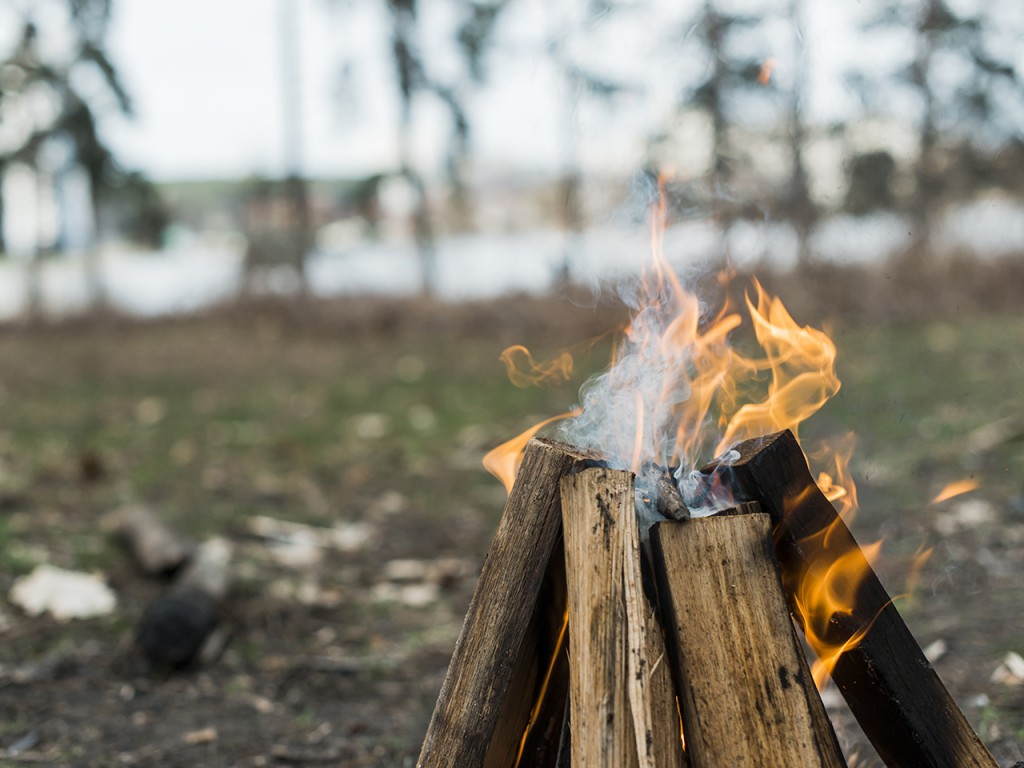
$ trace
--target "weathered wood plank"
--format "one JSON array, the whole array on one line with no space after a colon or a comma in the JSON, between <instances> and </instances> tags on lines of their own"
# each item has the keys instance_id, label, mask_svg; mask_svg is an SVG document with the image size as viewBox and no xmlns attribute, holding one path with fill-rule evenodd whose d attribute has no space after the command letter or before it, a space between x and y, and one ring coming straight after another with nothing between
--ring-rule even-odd
<instances>
[{"instance_id":1,"label":"weathered wood plank","mask_svg":"<svg viewBox=\"0 0 1024 768\"><path fill-rule=\"evenodd\" d=\"M628 668L623 563L626 523L636 515L632 473L595 467L561 479L562 509L569 611L571 764L577 768L628 768L639 765L626 683Z\"/></svg>"},{"instance_id":2,"label":"weathered wood plank","mask_svg":"<svg viewBox=\"0 0 1024 768\"><path fill-rule=\"evenodd\" d=\"M819 766L837 768L845 764L830 725L815 721L824 714L790 620L773 555L769 516L760 513L728 515L659 523L651 531L658 590L680 694L688 758L694 768L752 765L783 768Z\"/></svg>"},{"instance_id":3,"label":"weathered wood plank","mask_svg":"<svg viewBox=\"0 0 1024 768\"><path fill-rule=\"evenodd\" d=\"M927 766L935 768L995 767L995 761L979 739L929 663L875 573L868 567L851 616L832 622L829 640L841 643L856 630L871 626L859 644L841 655L831 675L869 739L888 766ZM757 500L772 519L777 553L790 610L796 615L796 584L807 569L822 569L860 547L844 522L815 484L802 451L791 432L786 431L744 442L737 447L740 456L716 470L729 483L740 500ZM822 532L828 530L826 549L821 547ZM708 474L717 468L713 463L701 470Z\"/></svg>"},{"instance_id":4,"label":"weathered wood plank","mask_svg":"<svg viewBox=\"0 0 1024 768\"><path fill-rule=\"evenodd\" d=\"M536 691L535 684L542 662L538 663L536 638L530 631L537 628L538 598L561 527L559 481L568 472L582 467L593 458L568 446L535 438L528 446L516 482L509 497L473 597L416 764L425 768L475 767L487 764L514 764Z\"/></svg>"},{"instance_id":5,"label":"weathered wood plank","mask_svg":"<svg viewBox=\"0 0 1024 768\"><path fill-rule=\"evenodd\" d=\"M627 689L632 715L639 765L643 768L684 768L688 765L681 741L679 708L661 626L643 586L642 564L637 515L623 516L623 544L624 594L626 605L628 662Z\"/></svg>"}]
</instances>

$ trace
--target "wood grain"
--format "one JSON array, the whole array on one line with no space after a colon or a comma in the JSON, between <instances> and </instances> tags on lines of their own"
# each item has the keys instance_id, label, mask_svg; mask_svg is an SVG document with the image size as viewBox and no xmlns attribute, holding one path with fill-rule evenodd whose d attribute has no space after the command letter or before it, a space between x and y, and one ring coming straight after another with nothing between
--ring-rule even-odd
<instances>
[{"instance_id":1,"label":"wood grain","mask_svg":"<svg viewBox=\"0 0 1024 768\"><path fill-rule=\"evenodd\" d=\"M635 514L623 516L623 546L624 596L626 605L628 662L627 689L632 714L638 759L641 768L683 768L689 764L682 747L680 716L662 629L653 606L644 591L638 522Z\"/></svg>"},{"instance_id":2,"label":"wood grain","mask_svg":"<svg viewBox=\"0 0 1024 768\"><path fill-rule=\"evenodd\" d=\"M853 615L846 621L834 621L835 639L841 642L858 628L871 625L860 644L841 655L831 675L864 731L887 766L927 766L937 768L993 768L996 763L965 718L931 666L873 570L869 569L858 591ZM795 582L807 567L822 568L860 546L813 480L802 450L792 434L786 431L744 442L736 447L740 457L722 466L713 464L701 470L708 474L715 471L729 483L740 500L757 500L773 522L776 551L790 608L795 613ZM827 552L815 543L821 532L830 527Z\"/></svg>"},{"instance_id":3,"label":"wood grain","mask_svg":"<svg viewBox=\"0 0 1024 768\"><path fill-rule=\"evenodd\" d=\"M639 764L626 683L628 669L623 567L625 521L636 516L631 473L595 467L561 479L562 508L569 615L571 765L577 768L630 768Z\"/></svg>"},{"instance_id":4,"label":"wood grain","mask_svg":"<svg viewBox=\"0 0 1024 768\"><path fill-rule=\"evenodd\" d=\"M729 515L659 523L652 529L652 546L658 590L680 693L688 759L694 768L729 766L762 766L782 768L818 766L836 768L846 765L829 724L815 721L824 714L789 617L773 555L769 516L760 513Z\"/></svg>"},{"instance_id":5,"label":"wood grain","mask_svg":"<svg viewBox=\"0 0 1024 768\"><path fill-rule=\"evenodd\" d=\"M418 758L417 766L440 768L514 764L536 695L549 633L546 627L550 609L538 601L560 530L559 479L593 461L593 457L568 446L535 438L527 447L524 459L489 551L473 597Z\"/></svg>"}]
</instances>

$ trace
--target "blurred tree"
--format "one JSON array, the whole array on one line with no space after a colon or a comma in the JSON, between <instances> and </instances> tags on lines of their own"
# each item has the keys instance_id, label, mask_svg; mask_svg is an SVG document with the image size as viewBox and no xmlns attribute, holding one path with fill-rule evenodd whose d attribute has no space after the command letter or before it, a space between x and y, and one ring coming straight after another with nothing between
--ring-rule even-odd
<instances>
[{"instance_id":1,"label":"blurred tree","mask_svg":"<svg viewBox=\"0 0 1024 768\"><path fill-rule=\"evenodd\" d=\"M413 105L417 93L426 89L428 81L417 47L417 0L387 0L390 22L392 60L397 80L400 105L400 114L398 128L398 143L400 174L406 179L414 193L413 234L420 256L422 275L422 291L428 295L434 293L436 285L435 235L429 210L429 200L424 182L412 159L413 121Z\"/></svg>"},{"instance_id":2,"label":"blurred tree","mask_svg":"<svg viewBox=\"0 0 1024 768\"><path fill-rule=\"evenodd\" d=\"M250 241L245 260L247 274L243 282L245 287L253 284L252 275L248 273L258 260L253 258L256 250L263 249L267 259L279 265L284 264L291 266L297 276L300 295L308 293L307 259L314 245L314 236L309 195L309 186L304 174L302 153L303 143L303 106L301 96L301 82L298 21L299 5L291 0L278 0L282 77L282 106L285 174L280 186L280 192L287 208L283 221L279 223L279 236L255 245L251 242L255 233L247 231Z\"/></svg>"},{"instance_id":3,"label":"blurred tree","mask_svg":"<svg viewBox=\"0 0 1024 768\"><path fill-rule=\"evenodd\" d=\"M435 289L435 218L432 213L426 182L413 156L414 122L413 118L416 102L423 96L435 98L448 111L450 130L444 165L449 188L454 223L457 230L471 226L472 208L466 179L471 147L471 123L466 103L470 90L485 84L487 77L486 58L493 42L496 25L509 0L474 0L453 3L457 16L453 43L459 53L460 69L443 75L422 46L420 38L421 0L385 0L390 37L389 45L399 104L397 139L399 162L398 175L405 179L413 194L413 235L419 252L423 275L423 291L430 295ZM344 4L345 0L327 0L336 6Z\"/></svg>"},{"instance_id":4,"label":"blurred tree","mask_svg":"<svg viewBox=\"0 0 1024 768\"><path fill-rule=\"evenodd\" d=\"M17 162L35 169L38 179L56 175L57 179L71 166L83 169L88 182L94 233L99 231L101 207L106 197L125 178L97 128L97 114L110 110L131 115L131 102L105 49L105 41L113 0L54 0L50 2L18 3L13 10L22 30L14 47L0 62L4 75L0 84L0 104L17 112L18 136L0 154L0 168L4 169ZM41 30L36 19L57 7L66 17L66 44L43 47L38 43ZM96 249L92 246L89 272L93 298L98 303L103 301L102 287L99 279ZM47 168L46 155L54 145L65 147L70 155L55 168ZM56 239L59 245L67 234L62 231ZM38 109L40 103L49 104L49 109ZM59 32L55 32L56 41L64 38Z\"/></svg>"},{"instance_id":5,"label":"blurred tree","mask_svg":"<svg viewBox=\"0 0 1024 768\"><path fill-rule=\"evenodd\" d=\"M154 250L162 247L165 233L171 222L170 211L155 185L142 173L134 171L123 173L106 196L114 205L117 230L134 243Z\"/></svg>"},{"instance_id":6,"label":"blurred tree","mask_svg":"<svg viewBox=\"0 0 1024 768\"><path fill-rule=\"evenodd\" d=\"M847 187L843 207L847 212L857 215L863 215L874 211L892 208L895 202L892 186L896 163L891 153L885 150L879 150L855 154L848 159L845 166Z\"/></svg>"},{"instance_id":7,"label":"blurred tree","mask_svg":"<svg viewBox=\"0 0 1024 768\"><path fill-rule=\"evenodd\" d=\"M401 171L415 193L414 234L423 267L423 291L431 294L435 287L435 238L426 185L412 158L413 105L418 93L433 94L449 111L451 132L445 165L458 226L465 227L471 218L470 206L465 176L470 150L470 123L464 103L467 87L484 83L486 79L485 56L497 21L508 0L477 0L457 4L462 16L457 26L456 43L462 55L463 71L452 81L443 80L434 73L418 41L418 0L387 0L391 20L392 54L400 98L399 150Z\"/></svg>"},{"instance_id":8,"label":"blurred tree","mask_svg":"<svg viewBox=\"0 0 1024 768\"><path fill-rule=\"evenodd\" d=\"M811 261L810 238L818 213L810 192L809 178L804 157L804 151L807 140L807 129L803 107L806 96L806 83L805 74L810 70L804 39L804 32L806 23L805 0L789 0L788 15L793 31L795 53L792 82L789 91L789 119L788 134L790 154L790 176L785 205L787 216L794 226L798 241L798 265L805 266ZM758 80L763 84L770 78L770 72L764 74L766 64L762 64L762 73Z\"/></svg>"},{"instance_id":9,"label":"blurred tree","mask_svg":"<svg viewBox=\"0 0 1024 768\"><path fill-rule=\"evenodd\" d=\"M745 14L724 10L718 0L703 0L696 13L683 24L683 42L693 41L706 65L703 77L696 83L684 87L680 92L679 111L687 111L695 108L706 113L710 123L711 143L709 168L710 194L710 209L721 230L720 256L725 260L729 258L728 238L733 223L742 213L743 206L734 189L738 159L734 137L737 127L743 123L743 112L753 97L775 88L771 76L771 65L766 56L757 56L755 51L743 48L740 53L732 43L734 37L763 23L764 15ZM796 185L802 183L806 188L806 175L802 169L802 153L795 151L792 159L794 170L789 195L797 194ZM794 123L789 127L795 132L799 118L799 94L795 94L793 104Z\"/></svg>"},{"instance_id":10,"label":"blurred tree","mask_svg":"<svg viewBox=\"0 0 1024 768\"><path fill-rule=\"evenodd\" d=\"M912 36L911 57L890 75L897 85L915 93L919 106L916 124L917 152L913 170L914 192L908 208L915 235L906 255L910 264L919 266L933 253L932 238L935 220L944 204L973 195L978 175L950 173L958 158L968 158L968 165L980 170L980 164L968 157L993 156L1019 142L1022 135L1020 118L1024 113L1024 82L1016 65L1016 44L1024 30L1024 17L1013 11L1015 3L985 3L964 7L941 0L919 0L915 3L887 5L865 25L866 29L901 29ZM871 78L862 78L862 99L870 111L884 112L888 91Z\"/></svg>"},{"instance_id":11,"label":"blurred tree","mask_svg":"<svg viewBox=\"0 0 1024 768\"><path fill-rule=\"evenodd\" d=\"M595 46L588 41L588 33L595 29L594 19L606 24L617 14L624 10L625 4L612 0L582 0L574 3L568 1L558 4L561 17L550 16L551 25L547 32L546 47L551 61L562 82L561 90L567 95L561 100L562 162L558 184L559 206L562 226L569 236L564 245L561 263L556 268L555 285L564 285L569 279L581 246L582 235L586 224L586 205L583 186L584 175L580 148L578 118L581 108L588 103L597 103L610 108L617 97L637 92L638 88L612 77L601 70L600 61L585 61L580 51L593 53Z\"/></svg>"}]
</instances>

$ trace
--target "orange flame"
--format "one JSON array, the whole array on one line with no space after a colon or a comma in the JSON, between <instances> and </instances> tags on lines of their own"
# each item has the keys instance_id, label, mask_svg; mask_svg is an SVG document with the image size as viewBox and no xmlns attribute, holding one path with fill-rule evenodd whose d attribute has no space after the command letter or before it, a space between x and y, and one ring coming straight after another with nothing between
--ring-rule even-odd
<instances>
[{"instance_id":1,"label":"orange flame","mask_svg":"<svg viewBox=\"0 0 1024 768\"><path fill-rule=\"evenodd\" d=\"M515 478L522 461L524 451L528 443L537 433L543 427L556 421L577 416L581 413L580 409L574 409L562 414L544 420L528 429L519 435L494 448L484 456L483 463L484 467L504 484L507 492L511 493Z\"/></svg>"},{"instance_id":2,"label":"orange flame","mask_svg":"<svg viewBox=\"0 0 1024 768\"><path fill-rule=\"evenodd\" d=\"M556 384L568 381L572 377L574 363L572 355L567 351L563 351L555 358L540 363L536 362L528 349L522 345L513 345L503 351L500 358L506 367L509 379L516 387L538 386L551 383Z\"/></svg>"},{"instance_id":3,"label":"orange flame","mask_svg":"<svg viewBox=\"0 0 1024 768\"><path fill-rule=\"evenodd\" d=\"M729 336L743 324L743 315L727 302L717 314L709 315L696 296L685 289L663 253L667 210L664 179L660 178L658 203L651 211L652 264L639 283L639 302L614 352L611 367L581 390L582 409L558 417L583 415L574 425L597 423L597 431L581 439L604 453L611 463L638 472L650 462L665 466L697 467L711 447L720 456L740 441L787 429L798 435L799 426L839 391L835 345L825 332L796 322L779 299L770 296L756 279L744 302L760 352L749 356L730 345ZM872 625L853 615L858 586L879 554L880 544L853 551L838 551L828 528L801 542L801 547L825 552L809 561L825 564L791 576L798 620L819 660L814 665L814 679L821 685L842 653L858 644ZM849 436L811 457L821 490L836 506L841 520L850 521L857 507L857 493L847 467L854 440ZM536 431L551 419L487 454L484 465L510 489L524 446ZM528 381L562 380L572 369L563 362L536 364L524 348L512 348L520 363L513 365L506 359L510 374ZM715 506L728 499L728 492L716 497L715 477L710 492ZM717 423L721 439L714 441L709 426ZM767 60L761 70L769 77L775 62Z\"/></svg>"},{"instance_id":4,"label":"orange flame","mask_svg":"<svg viewBox=\"0 0 1024 768\"><path fill-rule=\"evenodd\" d=\"M770 57L763 62L760 67L757 78L758 85L766 86L770 81L777 61L774 57Z\"/></svg>"},{"instance_id":5,"label":"orange flame","mask_svg":"<svg viewBox=\"0 0 1024 768\"><path fill-rule=\"evenodd\" d=\"M556 639L553 651L540 685L535 702L532 708L525 728L521 738L516 758L513 764L514 768L520 766L529 735L534 727L544 702L559 657L565 645L569 618L568 605L565 610L558 635Z\"/></svg>"},{"instance_id":6,"label":"orange flame","mask_svg":"<svg viewBox=\"0 0 1024 768\"><path fill-rule=\"evenodd\" d=\"M855 434L850 432L843 436L820 444L818 450L809 454L809 459L822 468L817 477L817 484L820 490L836 508L839 515L848 524L852 523L858 508L857 488L849 468L849 464L856 442Z\"/></svg>"},{"instance_id":7,"label":"orange flame","mask_svg":"<svg viewBox=\"0 0 1024 768\"><path fill-rule=\"evenodd\" d=\"M730 419L716 452L721 453L740 441L788 428L797 436L799 424L819 410L841 387L835 372L836 348L830 338L820 330L799 326L792 318L779 299L769 297L759 283L755 281L757 300L756 307L748 295L746 301L756 336L766 355L764 361L749 361L751 368L769 370L772 378L766 399L762 402L743 405Z\"/></svg>"},{"instance_id":8,"label":"orange flame","mask_svg":"<svg viewBox=\"0 0 1024 768\"><path fill-rule=\"evenodd\" d=\"M980 482L976 479L972 477L949 483L939 493L930 503L934 505L975 490L980 486Z\"/></svg>"},{"instance_id":9,"label":"orange flame","mask_svg":"<svg viewBox=\"0 0 1024 768\"><path fill-rule=\"evenodd\" d=\"M933 548L920 545L912 558L910 568L907 576L905 589L906 595L909 599L913 599L914 593L920 580L922 569L933 553Z\"/></svg>"},{"instance_id":10,"label":"orange flame","mask_svg":"<svg viewBox=\"0 0 1024 768\"><path fill-rule=\"evenodd\" d=\"M862 548L851 549L832 557L828 555L831 548L830 534L834 525L801 542L801 549L810 550L817 548L825 554L810 556L807 561L812 564L797 577L794 590L796 615L808 642L817 657L812 666L812 676L819 691L823 688L841 655L859 644L873 623L853 619L853 609L860 584L878 558L881 541ZM849 617L851 629L845 629L840 617Z\"/></svg>"}]
</instances>

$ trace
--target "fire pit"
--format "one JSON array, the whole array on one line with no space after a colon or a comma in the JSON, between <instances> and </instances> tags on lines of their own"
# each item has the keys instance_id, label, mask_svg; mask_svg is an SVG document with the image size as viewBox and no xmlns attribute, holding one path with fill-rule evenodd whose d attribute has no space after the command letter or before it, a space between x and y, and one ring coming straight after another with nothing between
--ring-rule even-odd
<instances>
[{"instance_id":1,"label":"fire pit","mask_svg":"<svg viewBox=\"0 0 1024 768\"><path fill-rule=\"evenodd\" d=\"M878 545L862 549L847 528L856 497L837 457L831 471L812 476L796 428L839 390L833 342L822 331L797 325L783 306L757 286L746 304L762 354L748 357L731 346L727 337L743 322L728 306L713 317L682 285L660 252L665 210L660 204L653 219L654 265L635 293L632 319L608 371L583 386L580 408L540 424L489 454L484 464L503 480L511 493L476 589L420 754L419 766L781 766L844 766L844 757L816 687L832 678L881 758L890 766L992 766L996 764L937 676L871 567ZM514 382L559 377L572 367L563 354L550 364L537 363L519 346L504 356ZM541 426L561 419L563 443L534 437ZM809 667L797 627L817 658ZM719 457L697 470L702 454ZM767 378L764 398L751 393Z\"/></svg>"},{"instance_id":2,"label":"fire pit","mask_svg":"<svg viewBox=\"0 0 1024 768\"><path fill-rule=\"evenodd\" d=\"M738 497L749 501L738 508L709 517L660 522L651 529L650 558L644 558L635 522L632 473L604 468L593 455L537 438L530 444L479 581L420 755L419 765L557 765L570 752L573 765L727 765L753 761L759 765L845 765L788 615L801 616L801 579L845 559L859 559L864 572L851 611L834 614L823 642L838 649L831 674L880 756L891 766L992 766L996 765L935 674L844 522L813 482L802 452L788 431L741 443L728 469ZM722 474L721 464L703 470L708 479Z\"/></svg>"}]
</instances>

